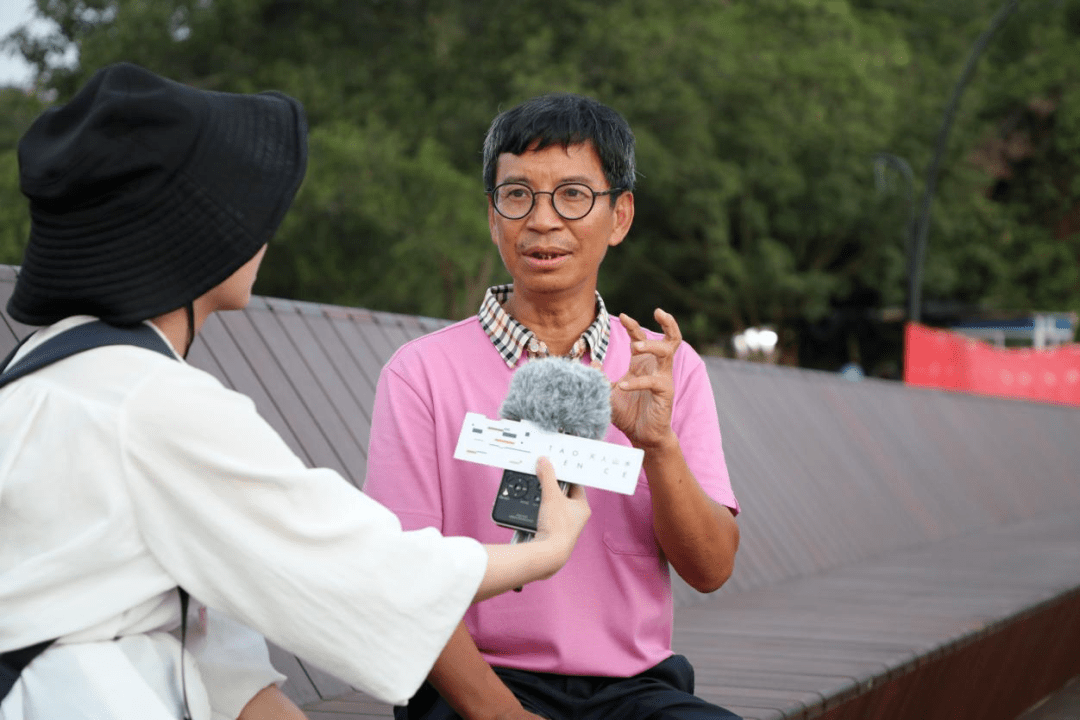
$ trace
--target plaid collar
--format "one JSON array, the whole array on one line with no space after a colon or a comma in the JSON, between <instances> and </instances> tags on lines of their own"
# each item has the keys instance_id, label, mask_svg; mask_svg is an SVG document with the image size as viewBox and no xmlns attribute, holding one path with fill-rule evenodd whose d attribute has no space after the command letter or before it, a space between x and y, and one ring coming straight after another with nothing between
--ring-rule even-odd
<instances>
[{"instance_id":1,"label":"plaid collar","mask_svg":"<svg viewBox=\"0 0 1080 720\"><path fill-rule=\"evenodd\" d=\"M515 368L523 354L530 359L546 357L550 354L546 345L533 332L510 316L503 307L513 291L512 283L491 287L487 291L478 313L481 325L493 344L510 368ZM580 360L588 349L593 360L603 362L608 346L610 334L610 318L601 296L596 293L596 318L575 343L567 357Z\"/></svg>"}]
</instances>

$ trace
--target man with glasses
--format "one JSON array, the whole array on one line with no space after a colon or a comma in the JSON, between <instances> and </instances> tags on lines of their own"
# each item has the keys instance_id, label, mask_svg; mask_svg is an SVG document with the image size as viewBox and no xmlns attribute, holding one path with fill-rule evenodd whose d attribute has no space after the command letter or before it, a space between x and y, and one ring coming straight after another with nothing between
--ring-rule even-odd
<instances>
[{"instance_id":1,"label":"man with glasses","mask_svg":"<svg viewBox=\"0 0 1080 720\"><path fill-rule=\"evenodd\" d=\"M377 388L365 490L396 512L406 528L432 527L489 542L504 540L509 531L494 525L489 514L503 471L453 459L454 448L466 411L496 417L514 370L528 360L556 354L600 367L612 381L612 423L605 440L644 449L644 467L633 497L588 489L593 514L568 564L552 579L474 606L443 652L426 684L397 718L717 718L735 715L693 696L693 671L686 659L671 652L672 601L668 562L692 586L704 592L718 588L730 576L738 543L737 505L727 474L713 394L702 359L682 341L676 319L658 308L654 316L663 333L650 332L624 314L612 319L596 289L600 266L608 249L623 242L634 218L634 137L624 118L610 108L579 95L559 94L534 98L496 117L483 144L490 233L513 282L489 289L477 316L429 334L402 347L382 371Z\"/></svg>"}]
</instances>

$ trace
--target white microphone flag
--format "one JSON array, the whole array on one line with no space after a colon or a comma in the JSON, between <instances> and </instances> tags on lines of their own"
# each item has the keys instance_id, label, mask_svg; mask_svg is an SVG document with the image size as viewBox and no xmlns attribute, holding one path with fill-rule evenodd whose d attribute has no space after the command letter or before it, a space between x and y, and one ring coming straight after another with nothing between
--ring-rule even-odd
<instances>
[{"instance_id":1,"label":"white microphone flag","mask_svg":"<svg viewBox=\"0 0 1080 720\"><path fill-rule=\"evenodd\" d=\"M499 468L534 474L538 457L545 456L552 462L558 480L628 495L634 494L644 455L643 450L561 433L547 431L526 420L489 419L478 413L466 413L454 455L458 459Z\"/></svg>"}]
</instances>

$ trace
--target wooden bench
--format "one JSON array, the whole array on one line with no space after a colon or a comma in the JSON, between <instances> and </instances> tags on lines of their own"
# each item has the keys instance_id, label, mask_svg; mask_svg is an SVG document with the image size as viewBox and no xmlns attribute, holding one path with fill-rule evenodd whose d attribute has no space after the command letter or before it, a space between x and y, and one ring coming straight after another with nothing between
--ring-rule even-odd
<instances>
[{"instance_id":1,"label":"wooden bench","mask_svg":"<svg viewBox=\"0 0 1080 720\"><path fill-rule=\"evenodd\" d=\"M710 359L730 470L746 514L740 518L742 546L733 579L708 599L680 587L674 643L698 668L699 693L753 718L808 717L849 718L1012 718L1080 669L1080 409L946 393L879 381L850 382L828 374Z\"/></svg>"},{"instance_id":2,"label":"wooden bench","mask_svg":"<svg viewBox=\"0 0 1080 720\"><path fill-rule=\"evenodd\" d=\"M1080 409L946 393L879 381L848 382L835 375L709 358L707 362L715 391L731 476L745 512L740 517L742 544L734 576L722 590L704 597L676 579L675 649L693 660L699 694L750 718L999 718L1009 720L1080 670ZM306 462L334 468L359 486L363 481L373 391L380 367L400 344L443 325L444 321L257 297L246 311L212 317L193 348L190 361L253 398L260 410ZM316 720L390 717L390 709L291 654L272 647L275 663L290 676L285 690ZM30 330L4 316L0 328L0 353ZM0 308L10 294L15 271L0 265Z\"/></svg>"}]
</instances>

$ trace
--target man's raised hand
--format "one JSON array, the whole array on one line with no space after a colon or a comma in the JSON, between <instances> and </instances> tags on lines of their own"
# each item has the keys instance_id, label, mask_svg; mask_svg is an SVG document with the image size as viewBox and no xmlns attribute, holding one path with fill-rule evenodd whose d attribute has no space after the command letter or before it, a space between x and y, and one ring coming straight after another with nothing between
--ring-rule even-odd
<instances>
[{"instance_id":1,"label":"man's raised hand","mask_svg":"<svg viewBox=\"0 0 1080 720\"><path fill-rule=\"evenodd\" d=\"M625 314L618 316L631 338L631 359L628 370L611 389L612 421L631 441L634 446L647 449L672 439L671 419L674 389L672 374L674 355L682 339L678 324L672 315L658 308L653 313L663 332L664 338L650 339L637 321Z\"/></svg>"}]
</instances>

